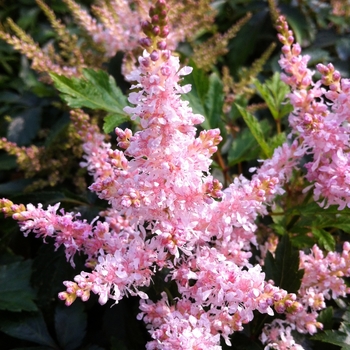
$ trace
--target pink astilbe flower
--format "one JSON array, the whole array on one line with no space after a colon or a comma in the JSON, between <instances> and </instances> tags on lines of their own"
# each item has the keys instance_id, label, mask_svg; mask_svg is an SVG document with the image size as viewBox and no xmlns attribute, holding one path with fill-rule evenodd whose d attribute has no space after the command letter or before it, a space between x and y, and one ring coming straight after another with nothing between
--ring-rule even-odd
<instances>
[{"instance_id":1,"label":"pink astilbe flower","mask_svg":"<svg viewBox=\"0 0 350 350\"><path fill-rule=\"evenodd\" d=\"M26 234L31 231L44 238L53 237L57 246L64 244L68 260L72 260L75 253L82 252L88 256L87 265L92 271L82 272L71 281L65 281L66 290L58 296L69 305L78 297L87 300L92 292L98 295L100 304L105 304L109 298L116 303L125 296L132 295L141 297L139 318L148 323L151 336L154 340L147 345L148 349L220 349L220 335L230 345L229 336L254 318L254 311L270 315L275 312L296 315L302 314L303 306L295 294L290 294L266 281L261 267L250 265L251 244L257 245L255 234L257 216L267 214L267 206L273 204L274 198L284 193L283 186L289 179L302 153L296 141L276 149L271 159L264 161L250 181L240 175L227 189L222 189L222 184L210 175L211 157L216 151L221 138L219 129L197 132L196 125L204 121L204 117L195 113L180 96L190 91L191 87L180 83L183 76L191 73L191 67L180 67L179 58L173 55L163 43L168 31L164 0L159 0L149 14L157 13L162 16L142 25L147 36L140 41L146 49L138 61L140 66L127 77L134 82L128 101L134 106L123 109L141 126L138 131L116 129L118 145L123 151L113 149L96 127L82 122L86 116L80 111L71 112L76 125L80 125L85 154L83 164L93 177L92 191L109 203L109 208L100 214L104 220L97 219L91 224L81 220L71 213L57 213L58 205L43 210L42 206L15 206L8 200L0 201L0 208L8 215L19 221L22 231ZM166 279L174 281L181 296L170 307L165 297L157 303L147 300L147 288L152 282L152 275L166 267ZM321 306L316 287L304 294L303 302L318 311ZM288 328L281 339L290 339ZM311 320L307 326L315 320L314 314L308 314ZM305 75L301 74L300 81L305 81Z\"/></svg>"},{"instance_id":2,"label":"pink astilbe flower","mask_svg":"<svg viewBox=\"0 0 350 350\"><path fill-rule=\"evenodd\" d=\"M207 349L220 350L221 346L218 345L220 340L220 334L213 329L212 322L202 307L187 300L178 300L176 306L170 306L167 300L166 294L162 292L162 299L154 304L152 301L141 300L140 305L141 312L138 316L138 319L143 319L149 326L151 335L155 340L148 343L146 348L150 350L159 349L170 349L187 350L198 349L203 350Z\"/></svg>"},{"instance_id":3,"label":"pink astilbe flower","mask_svg":"<svg viewBox=\"0 0 350 350\"><path fill-rule=\"evenodd\" d=\"M325 66L320 64L316 67L323 77L320 81L313 83L311 70L307 68L308 56L302 56L299 44L293 44L294 40L293 33L288 29L288 25L284 18L280 16L277 27L280 33L279 38L283 45L282 50L283 54L279 62L286 74L281 77L290 86L292 90L289 96L294 109L289 118L290 125L300 141L300 153L304 152L313 155L313 160L305 165L307 172L306 178L314 184L314 197L316 201L321 200L321 206L338 205L340 210L350 205L350 170L349 147L349 110L350 106L349 99L349 79L341 79L340 75L331 64ZM328 90L321 85L329 86ZM325 98L331 101L326 103Z\"/></svg>"},{"instance_id":4,"label":"pink astilbe flower","mask_svg":"<svg viewBox=\"0 0 350 350\"><path fill-rule=\"evenodd\" d=\"M311 288L316 294L319 293L323 295L326 299L335 299L339 297L344 297L350 293L350 289L346 284L342 277L350 277L350 242L344 242L342 253L332 252L328 252L326 257L319 247L313 246L310 255L300 251L300 268L305 270L300 290L305 293Z\"/></svg>"},{"instance_id":5,"label":"pink astilbe flower","mask_svg":"<svg viewBox=\"0 0 350 350\"><path fill-rule=\"evenodd\" d=\"M264 350L305 350L302 346L296 343L291 333L295 328L291 325L279 319L274 319L272 323L265 326L262 333L260 339L265 346Z\"/></svg>"},{"instance_id":6,"label":"pink astilbe flower","mask_svg":"<svg viewBox=\"0 0 350 350\"><path fill-rule=\"evenodd\" d=\"M89 35L96 44L102 47L106 58L111 58L118 52L125 52L123 68L124 73L129 72L134 68L136 61L133 51L138 51L139 45L139 40L143 30L142 25L148 17L148 12L154 1L148 0L139 1L121 0L96 0L91 9L94 16L90 14L73 0L63 0L67 5L78 23ZM209 0L202 0L198 1L188 0L180 2L175 0L169 1L172 10L169 15L169 34L166 44L168 48L174 50L178 44L186 39L190 40L195 36L197 32L206 29L210 29L213 23L216 12L211 5ZM159 14L151 13L152 24Z\"/></svg>"},{"instance_id":7,"label":"pink astilbe flower","mask_svg":"<svg viewBox=\"0 0 350 350\"><path fill-rule=\"evenodd\" d=\"M102 45L105 52L106 57L113 57L119 51L128 51L134 49L138 46L138 38L140 37L141 27L140 25L141 15L146 16L147 11L139 11L136 16L134 11L130 8L130 1L123 0L115 1L98 1L92 8L100 22L99 22L73 0L63 0L69 8L77 21L89 34L95 43Z\"/></svg>"}]
</instances>

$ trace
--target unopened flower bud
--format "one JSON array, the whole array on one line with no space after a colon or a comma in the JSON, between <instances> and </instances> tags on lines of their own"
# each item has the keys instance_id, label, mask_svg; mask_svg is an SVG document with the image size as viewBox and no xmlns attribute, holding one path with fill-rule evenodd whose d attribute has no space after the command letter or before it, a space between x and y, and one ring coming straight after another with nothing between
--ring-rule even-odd
<instances>
[{"instance_id":1,"label":"unopened flower bud","mask_svg":"<svg viewBox=\"0 0 350 350\"><path fill-rule=\"evenodd\" d=\"M146 38L142 38L139 40L139 44L143 47L146 48L151 46L152 44L152 40L148 37L144 37Z\"/></svg>"},{"instance_id":2,"label":"unopened flower bud","mask_svg":"<svg viewBox=\"0 0 350 350\"><path fill-rule=\"evenodd\" d=\"M327 66L327 67L330 71L334 71L334 65L332 63L328 63Z\"/></svg>"},{"instance_id":3,"label":"unopened flower bud","mask_svg":"<svg viewBox=\"0 0 350 350\"><path fill-rule=\"evenodd\" d=\"M146 21L142 21L141 24L142 31L147 35L149 35L151 33L152 29L152 25L149 21L145 20Z\"/></svg>"},{"instance_id":4,"label":"unopened flower bud","mask_svg":"<svg viewBox=\"0 0 350 350\"><path fill-rule=\"evenodd\" d=\"M150 62L151 63L149 58L141 58L140 60L140 64L144 66L144 67L148 67L150 66Z\"/></svg>"},{"instance_id":5,"label":"unopened flower bud","mask_svg":"<svg viewBox=\"0 0 350 350\"><path fill-rule=\"evenodd\" d=\"M165 38L168 36L169 32L169 28L168 26L164 26L161 30L160 35L160 37Z\"/></svg>"},{"instance_id":6,"label":"unopened flower bud","mask_svg":"<svg viewBox=\"0 0 350 350\"><path fill-rule=\"evenodd\" d=\"M167 11L165 10L161 10L159 13L159 18L161 19L165 19L167 15Z\"/></svg>"},{"instance_id":7,"label":"unopened flower bud","mask_svg":"<svg viewBox=\"0 0 350 350\"><path fill-rule=\"evenodd\" d=\"M332 77L334 81L339 81L341 78L341 76L339 72L337 71L334 72Z\"/></svg>"},{"instance_id":8,"label":"unopened flower bud","mask_svg":"<svg viewBox=\"0 0 350 350\"><path fill-rule=\"evenodd\" d=\"M158 26L154 26L152 30L152 33L156 36L158 36L160 32L160 27Z\"/></svg>"},{"instance_id":9,"label":"unopened flower bud","mask_svg":"<svg viewBox=\"0 0 350 350\"><path fill-rule=\"evenodd\" d=\"M165 10L166 8L166 1L164 0L158 0L156 4L156 8L160 11Z\"/></svg>"},{"instance_id":10,"label":"unopened flower bud","mask_svg":"<svg viewBox=\"0 0 350 350\"><path fill-rule=\"evenodd\" d=\"M159 16L158 15L154 15L151 17L152 23L153 24L158 24L159 22Z\"/></svg>"},{"instance_id":11,"label":"unopened flower bud","mask_svg":"<svg viewBox=\"0 0 350 350\"><path fill-rule=\"evenodd\" d=\"M149 16L152 17L156 14L157 14L157 10L156 10L155 6L152 5L149 10Z\"/></svg>"},{"instance_id":12,"label":"unopened flower bud","mask_svg":"<svg viewBox=\"0 0 350 350\"><path fill-rule=\"evenodd\" d=\"M327 67L325 65L321 64L317 64L316 67L319 72L324 75L328 73L329 71Z\"/></svg>"},{"instance_id":13,"label":"unopened flower bud","mask_svg":"<svg viewBox=\"0 0 350 350\"><path fill-rule=\"evenodd\" d=\"M157 61L159 58L159 54L157 50L154 50L150 55L151 60L153 61Z\"/></svg>"},{"instance_id":14,"label":"unopened flower bud","mask_svg":"<svg viewBox=\"0 0 350 350\"><path fill-rule=\"evenodd\" d=\"M159 41L157 44L157 48L160 50L165 50L167 46L166 41Z\"/></svg>"}]
</instances>

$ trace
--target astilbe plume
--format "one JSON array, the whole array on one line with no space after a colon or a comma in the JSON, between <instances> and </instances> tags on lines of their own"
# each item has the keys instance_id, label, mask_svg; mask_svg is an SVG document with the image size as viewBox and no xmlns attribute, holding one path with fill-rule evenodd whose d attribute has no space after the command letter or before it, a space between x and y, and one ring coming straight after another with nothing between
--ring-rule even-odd
<instances>
[{"instance_id":1,"label":"astilbe plume","mask_svg":"<svg viewBox=\"0 0 350 350\"><path fill-rule=\"evenodd\" d=\"M92 272L83 271L71 281L65 281L66 290L58 295L69 306L78 296L85 302L92 292L98 295L100 304L104 304L110 299L116 303L127 295L139 296L141 300L139 318L146 323L153 340L147 344L147 349L220 349L220 335L230 345L229 335L240 330L254 318L254 310L264 314L285 313L285 321L277 320L265 327L261 338L268 348L275 348L287 340L293 349L300 349L291 336L291 330L314 333L318 326L314 312L324 307L323 297L329 297L327 281L339 286L332 298L348 292L336 278L350 273L346 260L349 252L349 245L344 245L343 255L331 254L324 258L315 247L311 256L301 255L301 268L306 271L298 295L289 293L266 280L260 265L251 266L251 245L257 245L255 234L257 216L266 214L275 197L284 193L283 186L290 178L303 153L297 142L287 143L276 149L271 159L265 160L250 180L240 176L226 189L210 175L211 156L216 152L221 138L219 129L197 132L195 125L204 121L204 117L195 113L180 96L190 91L190 85L180 86L181 77L191 73L191 67L180 68L179 59L167 49L167 7L164 0L159 0L150 11L152 22L143 22L142 26L146 36L140 41L145 50L138 60L139 66L127 78L134 83L128 101L135 106L124 109L132 119L137 119L141 129L133 134L131 130L116 128L118 147L124 151L112 148L105 138L81 110L72 111L72 117L80 135L84 140L84 160L82 164L94 177L90 190L109 203L110 207L91 223L79 219L77 214L58 211L59 204L43 209L41 205L16 205L6 199L0 200L0 208L4 214L18 221L21 229L26 236L30 231L43 238L53 237L56 248L64 245L67 259L74 265L74 255L81 252L87 255L86 265ZM153 276L161 270L165 271L166 279L175 281L180 296L170 303L165 292L157 302L148 299L147 288L151 285ZM331 276L317 281L312 273L316 263L324 271L332 271ZM309 79L301 80L304 85L309 83Z\"/></svg>"},{"instance_id":2,"label":"astilbe plume","mask_svg":"<svg viewBox=\"0 0 350 350\"><path fill-rule=\"evenodd\" d=\"M349 140L350 80L341 78L340 73L334 69L332 64L325 65L321 64L317 65L317 69L322 74L322 79L314 83L312 79L313 72L306 67L310 56L302 56L299 43L293 44L294 40L293 33L289 30L288 25L284 17L280 17L277 26L279 33L279 38L283 45L282 50L283 54L279 62L285 73L281 77L291 88L290 101L294 108L289 117L289 121L293 134L297 135L300 142L299 149L301 154L312 154L313 160L304 165L307 171L306 178L311 182L314 189L314 201L320 201L320 205L327 207L334 204L339 206L340 210L350 205L350 173Z\"/></svg>"},{"instance_id":3,"label":"astilbe plume","mask_svg":"<svg viewBox=\"0 0 350 350\"><path fill-rule=\"evenodd\" d=\"M53 236L56 248L64 244L67 258L73 265L76 252L87 254L87 266L92 268L92 272L83 272L74 278L74 282L66 281L67 290L58 295L70 305L78 296L87 301L91 291L99 296L99 303L104 304L109 298L117 302L127 294L141 296L141 316L149 325L151 334L155 341L148 344L148 349L159 348L166 349L219 348L220 334L230 343L228 336L252 320L254 310L272 315L274 308L293 313L299 310L300 304L295 301L295 296L266 282L260 266L249 265L250 244L256 244L254 233L256 226L254 222L258 215L266 213L266 204L271 202L276 195L283 193L282 185L289 177L294 164L293 158L294 146L278 148L272 159L265 162L250 182L242 176L222 192L221 184L210 175L209 168L212 156L221 140L218 129L203 131L197 136L195 125L204 121L204 117L193 113L187 102L182 101L180 96L190 90L190 86L179 86L180 77L191 72L189 67L180 68L179 59L166 50L164 40L167 21L164 12L166 4L160 0L150 14L161 14L161 22L144 25L145 33L154 33L140 41L148 48L139 59L139 67L128 77L135 82L129 101L136 107L126 107L125 111L134 119L138 119L142 129L134 134L129 130L116 129L118 144L125 151L113 150L96 128L87 122L87 117L80 111L72 112L75 119L80 122L81 135L85 138L84 149L86 154L84 164L95 179L90 189L109 202L111 208L102 213L105 221L97 220L90 224L71 213L58 212L59 204L44 210L41 205L18 206L5 199L1 201L1 211L19 221L21 229L26 235L31 231L44 238ZM144 288L150 285L152 276L165 267L169 272L167 278L176 281L181 298L170 308L165 297L156 303L142 301L148 298ZM161 307L165 310L158 317L153 316Z\"/></svg>"}]
</instances>

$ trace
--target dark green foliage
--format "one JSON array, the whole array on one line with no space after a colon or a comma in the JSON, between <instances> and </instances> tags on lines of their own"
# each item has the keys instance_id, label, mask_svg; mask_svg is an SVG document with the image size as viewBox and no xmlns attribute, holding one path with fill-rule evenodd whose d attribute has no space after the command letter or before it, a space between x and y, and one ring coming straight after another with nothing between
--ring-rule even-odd
<instances>
[{"instance_id":1,"label":"dark green foliage","mask_svg":"<svg viewBox=\"0 0 350 350\"><path fill-rule=\"evenodd\" d=\"M79 108L86 107L95 110L102 110L108 112L108 114L105 118L104 131L107 133L112 131L117 126L124 122L129 120L129 116L122 110L127 104L126 98L116 84L114 78L102 70L98 71L91 69L84 69L83 74L84 78L68 78L64 76L52 73L50 75L56 87L61 93L62 98L71 108Z\"/></svg>"},{"instance_id":2,"label":"dark green foliage","mask_svg":"<svg viewBox=\"0 0 350 350\"><path fill-rule=\"evenodd\" d=\"M0 310L5 310L17 312L24 311L38 311L37 307L33 300L36 294L30 285L30 279L32 263L29 259L26 261L18 261L0 264Z\"/></svg>"},{"instance_id":3,"label":"dark green foliage","mask_svg":"<svg viewBox=\"0 0 350 350\"><path fill-rule=\"evenodd\" d=\"M275 253L275 257L268 251L265 259L264 270L266 274L266 280L272 279L276 285L286 290L291 293L296 293L299 289L303 275L304 271L299 269L299 252L292 245L288 235L284 235L280 240Z\"/></svg>"},{"instance_id":4,"label":"dark green foliage","mask_svg":"<svg viewBox=\"0 0 350 350\"><path fill-rule=\"evenodd\" d=\"M224 99L223 84L217 73L212 73L208 76L203 70L197 68L191 60L191 66L193 70L191 74L186 76L183 80L183 84L191 84L192 87L189 93L183 95L183 99L188 101L194 113L202 114L205 118L205 121L201 125L205 130L219 128L222 136L225 138L226 133L225 124L223 121L223 107Z\"/></svg>"}]
</instances>

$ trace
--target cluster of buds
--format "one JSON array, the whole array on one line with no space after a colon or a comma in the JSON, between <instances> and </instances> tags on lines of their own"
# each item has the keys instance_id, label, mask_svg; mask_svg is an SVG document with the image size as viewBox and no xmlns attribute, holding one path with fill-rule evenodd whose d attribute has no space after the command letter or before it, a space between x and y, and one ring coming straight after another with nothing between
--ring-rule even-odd
<instances>
[{"instance_id":1,"label":"cluster of buds","mask_svg":"<svg viewBox=\"0 0 350 350\"><path fill-rule=\"evenodd\" d=\"M335 70L335 68L332 63L326 64L328 65L318 64L316 67L318 71L322 74L322 79L321 81L323 85L329 86L329 87L331 91L339 91L341 90L340 83L341 80L341 76L339 72Z\"/></svg>"},{"instance_id":2,"label":"cluster of buds","mask_svg":"<svg viewBox=\"0 0 350 350\"><path fill-rule=\"evenodd\" d=\"M165 39L168 37L169 31L167 16L167 6L165 0L158 0L156 4L150 8L149 13L152 22L146 20L141 23L141 27L143 32L146 36L139 41L142 47L146 49L150 53L150 57L152 61L157 61L160 56L158 50L165 50L167 46Z\"/></svg>"}]
</instances>

